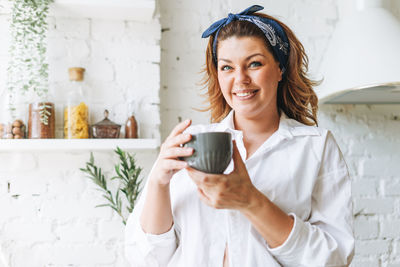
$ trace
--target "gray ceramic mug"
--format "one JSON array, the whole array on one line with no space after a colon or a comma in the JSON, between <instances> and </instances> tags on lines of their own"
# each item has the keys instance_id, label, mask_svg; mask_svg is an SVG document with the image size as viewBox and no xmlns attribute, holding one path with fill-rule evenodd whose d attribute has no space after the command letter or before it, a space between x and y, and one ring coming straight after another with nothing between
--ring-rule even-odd
<instances>
[{"instance_id":1,"label":"gray ceramic mug","mask_svg":"<svg viewBox=\"0 0 400 267\"><path fill-rule=\"evenodd\" d=\"M232 157L233 149L231 133L225 132L205 132L203 133L193 134L191 140L183 145L185 147L190 147L194 148L194 152L192 156L180 158L187 162L189 166L198 170L208 173L218 174L222 174L228 166L230 162Z\"/></svg>"}]
</instances>

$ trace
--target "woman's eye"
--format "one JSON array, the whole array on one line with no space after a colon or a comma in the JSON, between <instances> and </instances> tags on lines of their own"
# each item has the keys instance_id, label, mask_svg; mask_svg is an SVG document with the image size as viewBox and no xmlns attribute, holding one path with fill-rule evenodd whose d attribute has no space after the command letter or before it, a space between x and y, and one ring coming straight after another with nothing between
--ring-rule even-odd
<instances>
[{"instance_id":1,"label":"woman's eye","mask_svg":"<svg viewBox=\"0 0 400 267\"><path fill-rule=\"evenodd\" d=\"M226 71L231 69L231 67L226 65L224 66L222 66L221 69L222 71Z\"/></svg>"},{"instance_id":2,"label":"woman's eye","mask_svg":"<svg viewBox=\"0 0 400 267\"><path fill-rule=\"evenodd\" d=\"M251 62L249 66L252 67L258 67L262 65L260 62L254 61L255 62Z\"/></svg>"}]
</instances>

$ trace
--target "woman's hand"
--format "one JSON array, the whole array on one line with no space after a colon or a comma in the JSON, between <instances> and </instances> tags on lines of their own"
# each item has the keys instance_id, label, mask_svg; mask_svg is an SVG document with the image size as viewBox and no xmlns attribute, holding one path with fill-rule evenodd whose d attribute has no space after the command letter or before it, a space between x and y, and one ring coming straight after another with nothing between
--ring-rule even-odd
<instances>
[{"instance_id":1,"label":"woman's hand","mask_svg":"<svg viewBox=\"0 0 400 267\"><path fill-rule=\"evenodd\" d=\"M189 156L193 154L193 148L180 147L180 145L185 143L191 140L191 135L182 133L185 129L189 127L192 121L188 119L178 124L172 131L161 146L159 155L154 166L149 179L151 181L163 186L168 185L173 175L178 171L182 169L187 167L187 163L178 159L178 157L182 157Z\"/></svg>"},{"instance_id":2,"label":"woman's hand","mask_svg":"<svg viewBox=\"0 0 400 267\"><path fill-rule=\"evenodd\" d=\"M197 185L200 198L206 205L219 209L231 209L244 210L249 209L252 203L251 198L259 193L259 192L254 186L251 181L244 163L237 148L235 141L233 141L233 152L234 170L229 174L210 174L199 171L192 168L187 168L189 174L192 179Z\"/></svg>"}]
</instances>

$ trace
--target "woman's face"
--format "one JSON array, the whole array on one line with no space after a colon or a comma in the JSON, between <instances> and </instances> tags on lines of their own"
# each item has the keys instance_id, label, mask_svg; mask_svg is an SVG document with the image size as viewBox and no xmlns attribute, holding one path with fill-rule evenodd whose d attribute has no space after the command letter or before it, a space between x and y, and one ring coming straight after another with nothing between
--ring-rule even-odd
<instances>
[{"instance_id":1,"label":"woman's face","mask_svg":"<svg viewBox=\"0 0 400 267\"><path fill-rule=\"evenodd\" d=\"M235 115L248 118L261 118L269 112L273 112L277 111L277 106L276 102L278 82L282 79L281 71L277 62L267 48L263 40L255 37L231 37L227 39L219 42L217 51L218 59L217 70L218 68L218 81L224 97L227 102L235 112Z\"/></svg>"}]
</instances>

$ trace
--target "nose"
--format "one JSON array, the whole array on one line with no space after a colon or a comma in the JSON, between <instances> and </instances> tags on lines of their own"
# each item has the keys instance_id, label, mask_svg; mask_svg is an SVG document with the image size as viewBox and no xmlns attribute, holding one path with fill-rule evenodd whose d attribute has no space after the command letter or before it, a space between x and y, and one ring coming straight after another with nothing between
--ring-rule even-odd
<instances>
[{"instance_id":1,"label":"nose","mask_svg":"<svg viewBox=\"0 0 400 267\"><path fill-rule=\"evenodd\" d=\"M250 84L251 80L251 79L246 70L242 68L239 68L236 73L235 79L235 83L239 85L242 84Z\"/></svg>"}]
</instances>

